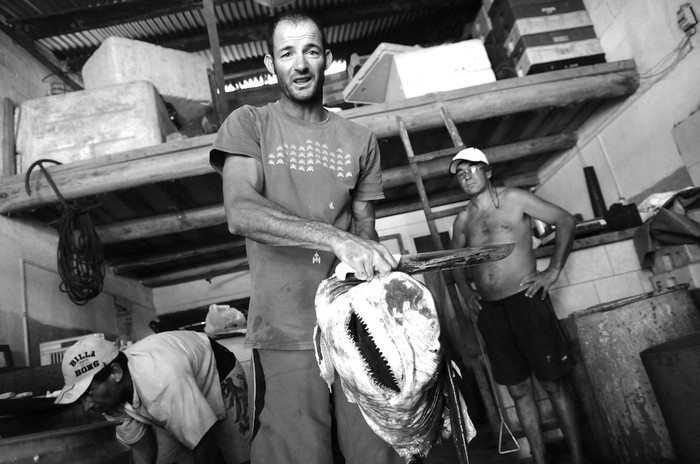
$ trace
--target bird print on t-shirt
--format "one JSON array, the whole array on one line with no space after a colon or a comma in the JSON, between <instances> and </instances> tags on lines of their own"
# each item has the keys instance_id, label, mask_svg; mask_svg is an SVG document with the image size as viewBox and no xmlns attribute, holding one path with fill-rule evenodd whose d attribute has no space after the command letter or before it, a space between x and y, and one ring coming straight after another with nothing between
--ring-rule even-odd
<instances>
[{"instance_id":1,"label":"bird print on t-shirt","mask_svg":"<svg viewBox=\"0 0 700 464\"><path fill-rule=\"evenodd\" d=\"M344 152L342 148L331 149L325 144L307 139L303 144L291 144L285 143L278 146L274 152L267 154L266 163L272 167L278 168L285 168L293 171L310 173L315 172L320 169L334 171L338 178L353 177L352 168L352 154Z\"/></svg>"}]
</instances>

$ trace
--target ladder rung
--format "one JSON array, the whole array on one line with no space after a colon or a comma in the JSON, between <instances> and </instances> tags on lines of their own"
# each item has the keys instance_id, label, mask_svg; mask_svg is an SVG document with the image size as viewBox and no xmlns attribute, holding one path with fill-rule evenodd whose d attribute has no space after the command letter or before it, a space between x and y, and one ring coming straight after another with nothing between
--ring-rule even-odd
<instances>
[{"instance_id":1,"label":"ladder rung","mask_svg":"<svg viewBox=\"0 0 700 464\"><path fill-rule=\"evenodd\" d=\"M409 159L409 163L417 163L426 162L455 155L460 149L459 147L449 147L449 148L432 151L417 155L415 155Z\"/></svg>"},{"instance_id":2,"label":"ladder rung","mask_svg":"<svg viewBox=\"0 0 700 464\"><path fill-rule=\"evenodd\" d=\"M448 209L435 212L431 212L430 215L429 219L434 220L449 216L458 214L460 212L464 209L464 206L460 206Z\"/></svg>"}]
</instances>

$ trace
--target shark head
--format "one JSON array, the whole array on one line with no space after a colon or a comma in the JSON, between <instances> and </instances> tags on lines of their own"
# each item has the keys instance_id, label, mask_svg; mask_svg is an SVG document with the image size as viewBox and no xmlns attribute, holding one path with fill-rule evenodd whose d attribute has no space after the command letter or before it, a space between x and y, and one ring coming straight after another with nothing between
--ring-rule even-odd
<instances>
[{"instance_id":1,"label":"shark head","mask_svg":"<svg viewBox=\"0 0 700 464\"><path fill-rule=\"evenodd\" d=\"M394 272L384 277L353 285L332 277L322 282L317 292L315 301L317 321L315 336L316 354L322 376L331 387L337 373L340 378L344 393L351 402L357 403L369 426L406 459L427 454L442 424L442 414L444 402L439 374L443 357L439 340L440 329L434 300L429 290L419 282L406 274Z\"/></svg>"}]
</instances>

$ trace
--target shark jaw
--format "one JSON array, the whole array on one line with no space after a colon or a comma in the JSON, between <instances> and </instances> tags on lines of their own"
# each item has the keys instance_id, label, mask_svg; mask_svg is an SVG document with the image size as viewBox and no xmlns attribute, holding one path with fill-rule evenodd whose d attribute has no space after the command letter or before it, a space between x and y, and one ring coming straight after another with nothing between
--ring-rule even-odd
<instances>
[{"instance_id":1,"label":"shark jaw","mask_svg":"<svg viewBox=\"0 0 700 464\"><path fill-rule=\"evenodd\" d=\"M365 364L366 370L377 385L393 392L400 393L401 389L398 383L396 376L389 365L387 360L381 352L367 326L361 318L354 312L352 312L348 321L347 332L353 342Z\"/></svg>"}]
</instances>

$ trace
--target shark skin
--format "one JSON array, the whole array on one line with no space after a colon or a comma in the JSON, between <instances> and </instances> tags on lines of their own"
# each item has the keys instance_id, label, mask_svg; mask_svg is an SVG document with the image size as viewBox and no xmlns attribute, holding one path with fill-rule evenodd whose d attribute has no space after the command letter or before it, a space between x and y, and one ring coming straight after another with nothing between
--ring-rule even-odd
<instances>
[{"instance_id":1,"label":"shark skin","mask_svg":"<svg viewBox=\"0 0 700 464\"><path fill-rule=\"evenodd\" d=\"M334 276L323 281L318 288L315 302L317 322L314 333L316 355L322 377L331 388L337 376L349 401L357 404L370 428L393 448L408 463L420 463L436 441L451 434L450 420L446 406L446 391L447 385L443 351L439 341L440 329L434 300L429 290L421 283L405 273L393 272L386 276L358 284L345 282ZM460 413L465 420L468 441L476 434L462 400Z\"/></svg>"}]
</instances>

